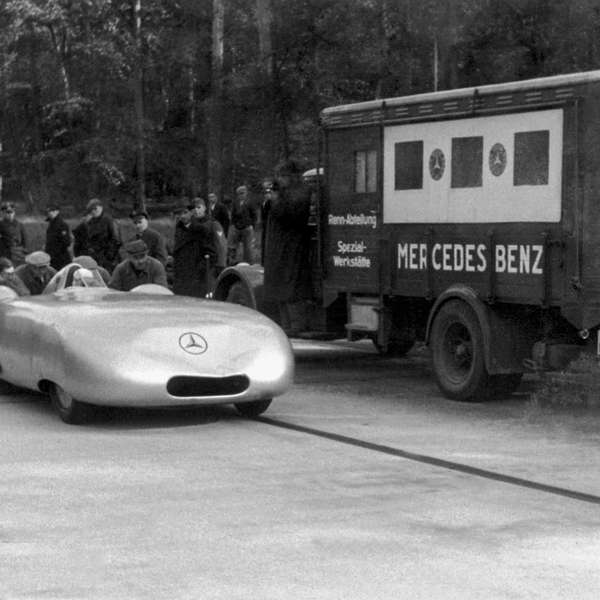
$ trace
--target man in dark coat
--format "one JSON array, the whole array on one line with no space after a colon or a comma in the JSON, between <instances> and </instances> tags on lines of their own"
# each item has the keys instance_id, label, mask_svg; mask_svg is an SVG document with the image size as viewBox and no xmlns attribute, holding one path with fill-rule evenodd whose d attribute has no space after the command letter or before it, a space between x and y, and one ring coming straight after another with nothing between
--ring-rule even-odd
<instances>
[{"instance_id":1,"label":"man in dark coat","mask_svg":"<svg viewBox=\"0 0 600 600\"><path fill-rule=\"evenodd\" d=\"M64 266L70 263L72 257L71 253L72 237L71 232L69 227L60 214L60 207L55 204L49 204L47 208L47 218L48 226L46 232L45 252L51 256L51 265L54 269L59 270Z\"/></svg>"},{"instance_id":2,"label":"man in dark coat","mask_svg":"<svg viewBox=\"0 0 600 600\"><path fill-rule=\"evenodd\" d=\"M56 270L50 266L50 257L45 251L36 251L29 254L25 257L25 263L17 267L15 271L16 274L30 291L31 295L37 295L41 294L52 277L56 274Z\"/></svg>"},{"instance_id":3,"label":"man in dark coat","mask_svg":"<svg viewBox=\"0 0 600 600\"><path fill-rule=\"evenodd\" d=\"M24 225L16 218L15 205L9 202L3 202L0 208L1 213L0 226L0 255L10 259L14 265L19 265L23 263L26 252L27 244Z\"/></svg>"},{"instance_id":4,"label":"man in dark coat","mask_svg":"<svg viewBox=\"0 0 600 600\"><path fill-rule=\"evenodd\" d=\"M264 179L262 185L263 193L263 197L260 207L261 246L261 264L264 265L265 257L266 233L268 219L271 203L271 195L273 180L269 178Z\"/></svg>"},{"instance_id":5,"label":"man in dark coat","mask_svg":"<svg viewBox=\"0 0 600 600\"><path fill-rule=\"evenodd\" d=\"M80 224L74 229L74 233L76 241L76 248L75 253L92 256L100 266L111 272L114 267L117 259L120 242L116 226L112 218L105 213L100 199L95 198L89 201L84 218Z\"/></svg>"},{"instance_id":6,"label":"man in dark coat","mask_svg":"<svg viewBox=\"0 0 600 600\"><path fill-rule=\"evenodd\" d=\"M214 268L217 263L219 252L217 245L217 229L214 222L206 213L206 207L203 199L197 199L178 207L175 214L177 220L174 233L173 260L174 275L173 280L173 290L175 294L186 295L203 298L211 291L214 275Z\"/></svg>"},{"instance_id":7,"label":"man in dark coat","mask_svg":"<svg viewBox=\"0 0 600 600\"><path fill-rule=\"evenodd\" d=\"M308 221L310 204L310 195L308 191L286 177L281 176L272 183L270 195L270 206L267 217L264 254L264 295L266 300L279 303L280 324L289 335L293 335L306 328L306 301L310 296L310 271L308 261L309 239Z\"/></svg>"},{"instance_id":8,"label":"man in dark coat","mask_svg":"<svg viewBox=\"0 0 600 600\"><path fill-rule=\"evenodd\" d=\"M125 250L128 256L125 260L118 264L113 273L109 283L109 287L122 291L129 291L139 285L151 283L167 287L167 282L165 268L158 260L148 255L148 248L144 241L140 239L134 239L125 244Z\"/></svg>"},{"instance_id":9,"label":"man in dark coat","mask_svg":"<svg viewBox=\"0 0 600 600\"><path fill-rule=\"evenodd\" d=\"M164 267L168 257L165 238L162 234L149 226L149 216L147 212L142 210L136 210L131 213L130 217L136 229L136 233L135 238L143 240L147 247L149 256L159 261Z\"/></svg>"},{"instance_id":10,"label":"man in dark coat","mask_svg":"<svg viewBox=\"0 0 600 600\"><path fill-rule=\"evenodd\" d=\"M228 242L229 264L235 264L239 244L241 243L243 248L243 254L242 261L249 263L254 263L255 233L255 229L257 217L256 211L249 198L247 186L241 185L236 190L236 198L233 203L231 214L231 222L228 233Z\"/></svg>"},{"instance_id":11,"label":"man in dark coat","mask_svg":"<svg viewBox=\"0 0 600 600\"><path fill-rule=\"evenodd\" d=\"M212 192L208 194L208 198L209 214L215 221L219 222L223 230L225 237L227 237L231 219L230 212L225 203L219 201L216 193Z\"/></svg>"}]
</instances>

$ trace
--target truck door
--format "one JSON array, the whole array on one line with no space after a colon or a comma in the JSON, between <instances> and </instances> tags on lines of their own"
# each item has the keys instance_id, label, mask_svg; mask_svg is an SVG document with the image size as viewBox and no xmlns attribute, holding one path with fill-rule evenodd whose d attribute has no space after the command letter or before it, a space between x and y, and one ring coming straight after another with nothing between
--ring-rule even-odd
<instances>
[{"instance_id":1,"label":"truck door","mask_svg":"<svg viewBox=\"0 0 600 600\"><path fill-rule=\"evenodd\" d=\"M381 221L381 131L378 127L363 128L357 129L329 130L326 139L326 176L328 196L323 217L324 225L324 292L333 295L339 292L348 292L358 294L377 294L379 289L379 276L382 251L380 240Z\"/></svg>"}]
</instances>

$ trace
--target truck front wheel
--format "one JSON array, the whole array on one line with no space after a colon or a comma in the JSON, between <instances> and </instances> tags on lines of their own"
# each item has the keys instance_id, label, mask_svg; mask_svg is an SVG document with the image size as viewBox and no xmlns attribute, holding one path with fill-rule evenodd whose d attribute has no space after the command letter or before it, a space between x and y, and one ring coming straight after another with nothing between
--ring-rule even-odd
<instances>
[{"instance_id":1,"label":"truck front wheel","mask_svg":"<svg viewBox=\"0 0 600 600\"><path fill-rule=\"evenodd\" d=\"M438 386L444 395L454 400L469 401L480 401L488 399L493 389L490 377L485 367L483 337L477 316L466 303L458 300L451 300L442 306L435 318L431 333L431 341L434 371Z\"/></svg>"}]
</instances>

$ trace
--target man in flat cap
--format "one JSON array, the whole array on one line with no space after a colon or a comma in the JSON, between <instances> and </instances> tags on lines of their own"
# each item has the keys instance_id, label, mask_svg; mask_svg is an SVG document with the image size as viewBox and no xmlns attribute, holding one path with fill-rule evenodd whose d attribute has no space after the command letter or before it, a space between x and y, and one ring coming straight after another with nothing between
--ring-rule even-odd
<instances>
[{"instance_id":1,"label":"man in flat cap","mask_svg":"<svg viewBox=\"0 0 600 600\"><path fill-rule=\"evenodd\" d=\"M140 239L135 239L126 243L124 249L127 254L127 258L116 266L109 283L109 287L122 291L129 291L139 285L151 283L157 284L167 287L167 282L165 268L159 261L153 258L148 255L148 248L144 241Z\"/></svg>"},{"instance_id":2,"label":"man in flat cap","mask_svg":"<svg viewBox=\"0 0 600 600\"><path fill-rule=\"evenodd\" d=\"M22 264L25 256L27 244L24 225L16 218L15 205L10 202L3 202L0 206L1 219L0 220L0 255L10 259L16 265Z\"/></svg>"},{"instance_id":3,"label":"man in flat cap","mask_svg":"<svg viewBox=\"0 0 600 600\"><path fill-rule=\"evenodd\" d=\"M165 267L168 256L166 246L166 240L162 234L149 226L149 216L147 212L142 210L136 210L129 214L136 230L135 238L143 240L146 244L148 248L148 252L149 256L156 259Z\"/></svg>"},{"instance_id":4,"label":"man in flat cap","mask_svg":"<svg viewBox=\"0 0 600 600\"><path fill-rule=\"evenodd\" d=\"M45 250L51 257L51 265L54 269L59 270L63 267L71 262L72 235L69 226L64 220L60 214L60 207L56 204L48 204L46 211L48 226L46 232Z\"/></svg>"},{"instance_id":5,"label":"man in flat cap","mask_svg":"<svg viewBox=\"0 0 600 600\"><path fill-rule=\"evenodd\" d=\"M75 253L89 255L93 257L99 265L111 272L118 257L120 241L116 226L112 218L104 212L103 204L99 199L93 198L88 202L85 215L82 221L73 231L75 238L76 246Z\"/></svg>"},{"instance_id":6,"label":"man in flat cap","mask_svg":"<svg viewBox=\"0 0 600 600\"><path fill-rule=\"evenodd\" d=\"M52 277L56 274L56 270L50 266L50 255L43 251L35 251L25 256L25 263L17 267L15 272L29 290L32 296L41 294Z\"/></svg>"}]
</instances>

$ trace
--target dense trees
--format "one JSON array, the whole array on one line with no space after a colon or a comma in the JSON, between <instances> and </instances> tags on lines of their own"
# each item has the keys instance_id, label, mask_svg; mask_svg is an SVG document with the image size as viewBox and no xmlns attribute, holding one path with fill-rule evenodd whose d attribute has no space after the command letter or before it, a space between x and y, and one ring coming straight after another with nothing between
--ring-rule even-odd
<instances>
[{"instance_id":1,"label":"dense trees","mask_svg":"<svg viewBox=\"0 0 600 600\"><path fill-rule=\"evenodd\" d=\"M315 162L319 110L332 104L597 68L600 64L600 0L285 0L5 0L0 5L0 135L4 150L0 166L4 179L4 195L27 202L34 210L54 199L77 209L92 195L119 199L129 206L147 196L154 199L218 189L227 194L243 179L253 185L282 158L292 157L308 167Z\"/></svg>"}]
</instances>

